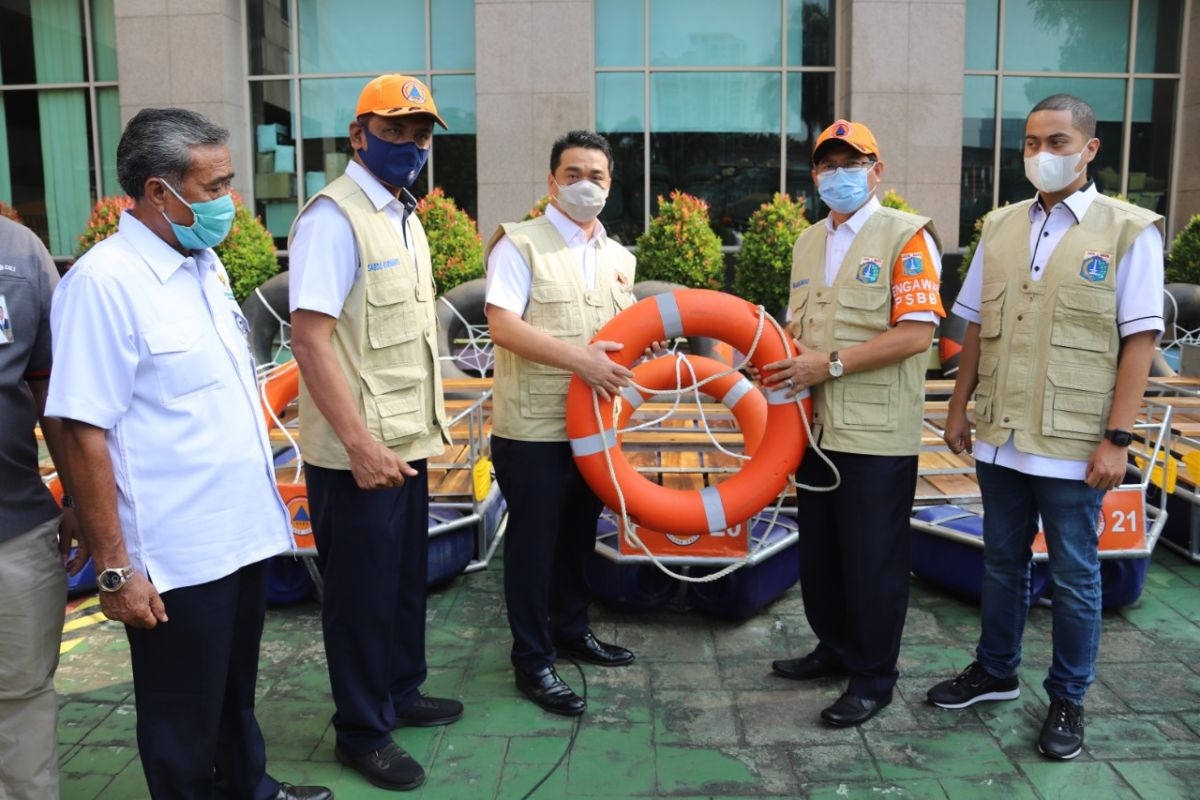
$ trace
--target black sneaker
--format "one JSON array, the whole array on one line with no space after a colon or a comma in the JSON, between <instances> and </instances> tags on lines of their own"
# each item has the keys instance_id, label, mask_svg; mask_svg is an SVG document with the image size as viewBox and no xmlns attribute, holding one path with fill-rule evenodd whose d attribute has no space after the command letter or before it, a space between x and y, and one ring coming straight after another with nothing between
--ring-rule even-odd
<instances>
[{"instance_id":1,"label":"black sneaker","mask_svg":"<svg viewBox=\"0 0 1200 800\"><path fill-rule=\"evenodd\" d=\"M930 689L927 693L928 701L942 708L960 709L982 701L995 701L1016 699L1020 693L1018 677L1014 675L1007 678L997 678L992 676L977 662L973 662L970 666L954 679L941 682Z\"/></svg>"},{"instance_id":2,"label":"black sneaker","mask_svg":"<svg viewBox=\"0 0 1200 800\"><path fill-rule=\"evenodd\" d=\"M425 781L425 773L410 755L392 742L388 742L383 748L373 752L357 755L348 754L335 744L334 752L337 761L359 772L374 786L392 791L407 791L418 787Z\"/></svg>"},{"instance_id":3,"label":"black sneaker","mask_svg":"<svg viewBox=\"0 0 1200 800\"><path fill-rule=\"evenodd\" d=\"M1039 735L1038 749L1043 755L1056 760L1067 760L1075 758L1082 750L1084 739L1084 730L1083 707L1068 700L1055 698L1051 700L1048 715Z\"/></svg>"}]
</instances>

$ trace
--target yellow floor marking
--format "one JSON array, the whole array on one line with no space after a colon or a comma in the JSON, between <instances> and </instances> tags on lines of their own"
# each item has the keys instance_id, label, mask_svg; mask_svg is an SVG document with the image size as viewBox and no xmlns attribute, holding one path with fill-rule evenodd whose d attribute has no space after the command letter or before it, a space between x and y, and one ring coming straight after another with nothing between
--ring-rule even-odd
<instances>
[{"instance_id":1,"label":"yellow floor marking","mask_svg":"<svg viewBox=\"0 0 1200 800\"><path fill-rule=\"evenodd\" d=\"M60 655L64 654L75 648L77 646L84 641L83 637L61 642L60 647Z\"/></svg>"},{"instance_id":2,"label":"yellow floor marking","mask_svg":"<svg viewBox=\"0 0 1200 800\"><path fill-rule=\"evenodd\" d=\"M102 611L74 619L69 621L64 624L63 631L65 633L71 632L86 627L97 624L105 620L106 618Z\"/></svg>"}]
</instances>

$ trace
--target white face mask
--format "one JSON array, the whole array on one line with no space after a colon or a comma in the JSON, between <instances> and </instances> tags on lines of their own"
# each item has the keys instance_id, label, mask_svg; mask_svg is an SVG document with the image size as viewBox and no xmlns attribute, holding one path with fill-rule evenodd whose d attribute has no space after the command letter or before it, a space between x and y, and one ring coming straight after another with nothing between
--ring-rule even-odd
<instances>
[{"instance_id":1,"label":"white face mask","mask_svg":"<svg viewBox=\"0 0 1200 800\"><path fill-rule=\"evenodd\" d=\"M1087 145L1078 153L1067 155L1056 155L1045 151L1024 159L1026 177L1040 192L1055 193L1065 188L1078 178L1080 174L1077 169Z\"/></svg>"},{"instance_id":2,"label":"white face mask","mask_svg":"<svg viewBox=\"0 0 1200 800\"><path fill-rule=\"evenodd\" d=\"M605 205L608 191L590 180L581 180L565 186L561 185L555 179L555 184L558 188L558 192L554 199L559 207L568 217L577 222L585 223L595 219L601 212Z\"/></svg>"}]
</instances>

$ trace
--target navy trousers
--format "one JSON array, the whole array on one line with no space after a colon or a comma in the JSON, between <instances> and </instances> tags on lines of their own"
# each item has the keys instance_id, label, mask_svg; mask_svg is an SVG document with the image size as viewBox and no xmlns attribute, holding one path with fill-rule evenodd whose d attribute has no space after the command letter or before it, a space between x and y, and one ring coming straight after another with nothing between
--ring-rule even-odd
<instances>
[{"instance_id":1,"label":"navy trousers","mask_svg":"<svg viewBox=\"0 0 1200 800\"><path fill-rule=\"evenodd\" d=\"M350 755L371 752L389 744L397 713L404 713L419 697L418 688L426 679L425 630L428 535L428 478L425 459L409 463L419 473L399 487L369 491L358 488L350 471L305 465L309 503L324 585L322 620L329 674L336 711L333 720L339 746Z\"/></svg>"},{"instance_id":2,"label":"navy trousers","mask_svg":"<svg viewBox=\"0 0 1200 800\"><path fill-rule=\"evenodd\" d=\"M909 520L917 476L917 457L866 455L825 451L841 473L841 485L832 493L797 492L797 517L801 525L799 545L801 591L807 618L819 641L816 652L823 661L844 667L850 674L848 690L857 696L881 700L890 696L898 676L897 663L909 596L911 534ZM833 479L827 466L809 450L797 472L797 482L813 486L829 485Z\"/></svg>"},{"instance_id":3,"label":"navy trousers","mask_svg":"<svg viewBox=\"0 0 1200 800\"><path fill-rule=\"evenodd\" d=\"M168 591L161 595L169 620L149 630L126 627L130 647L137 716L137 740L148 787L154 800L210 800L215 797L260 800L276 797L279 786L265 771L265 744L254 713L259 650L266 604L266 560L212 582Z\"/></svg>"},{"instance_id":4,"label":"navy trousers","mask_svg":"<svg viewBox=\"0 0 1200 800\"><path fill-rule=\"evenodd\" d=\"M553 641L580 638L589 629L588 608L592 596L586 580L586 563L595 546L596 526L603 504L592 492L575 465L568 442L528 442L492 436L491 444L497 479L507 503L508 521L505 535L504 582L506 604L513 643L511 658L514 667L532 673L552 664L557 655Z\"/></svg>"}]
</instances>

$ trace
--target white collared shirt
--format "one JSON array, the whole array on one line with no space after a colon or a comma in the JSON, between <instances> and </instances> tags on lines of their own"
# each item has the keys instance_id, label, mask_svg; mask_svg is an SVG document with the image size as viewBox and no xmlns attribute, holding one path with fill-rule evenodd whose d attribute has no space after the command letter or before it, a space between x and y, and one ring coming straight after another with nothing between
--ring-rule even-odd
<instances>
[{"instance_id":1,"label":"white collared shirt","mask_svg":"<svg viewBox=\"0 0 1200 800\"><path fill-rule=\"evenodd\" d=\"M346 299L359 273L359 253L351 224L334 201L321 196L305 209L297 219L289 250L289 310L302 309L316 311L336 318L340 315ZM367 170L357 162L350 161L345 172L364 192L377 210L384 211L396 227L407 247L414 264L417 258L413 238L406 228L411 208L401 202Z\"/></svg>"},{"instance_id":2,"label":"white collared shirt","mask_svg":"<svg viewBox=\"0 0 1200 800\"><path fill-rule=\"evenodd\" d=\"M532 284L531 268L514 244L505 236L498 241L488 256L486 283L486 302L522 316L528 303ZM551 222L567 244L569 251L577 261L586 287L593 290L596 285L597 250L602 247L621 247L618 243L609 241L602 223L598 222L590 240L580 227L551 203L545 210L545 216Z\"/></svg>"},{"instance_id":3,"label":"white collared shirt","mask_svg":"<svg viewBox=\"0 0 1200 800\"><path fill-rule=\"evenodd\" d=\"M832 286L837 277L846 255L857 235L867 221L882 205L876 197L872 197L850 217L835 228L829 215L822 221L826 228L826 254L824 267L825 285ZM935 270L940 277L942 263L940 251L928 230L922 230L926 245ZM897 322L907 320L929 322L937 325L941 319L934 311L916 311L899 316ZM886 268L891 271L892 265L888 264ZM790 318L790 307L787 312Z\"/></svg>"},{"instance_id":4,"label":"white collared shirt","mask_svg":"<svg viewBox=\"0 0 1200 800\"><path fill-rule=\"evenodd\" d=\"M116 482L119 522L133 566L147 576L160 592L209 582L291 548L289 516L276 488L271 449L263 418L244 322L228 284L228 276L211 248L183 257L128 212L124 212L116 234L92 248L67 273L54 293L51 311L54 364L46 410L49 416L78 420L106 430L106 440Z\"/></svg>"},{"instance_id":5,"label":"white collared shirt","mask_svg":"<svg viewBox=\"0 0 1200 800\"><path fill-rule=\"evenodd\" d=\"M1118 332L1121 338L1143 331L1163 332L1163 240L1156 225L1150 225L1139 235L1118 264L1116 282ZM1046 263L1066 232L1083 218L1099 192L1091 182L1053 207L1048 215L1036 199L1030 208L1031 229L1029 246L1031 257L1030 278L1038 282L1043 276ZM999 448L984 442L975 442L974 453L976 460L999 465L1030 475L1083 481L1086 473L1086 461L1051 458L1018 451L1012 436ZM975 251L965 280L951 311L970 322L980 324L984 251L985 243L981 240Z\"/></svg>"}]
</instances>

